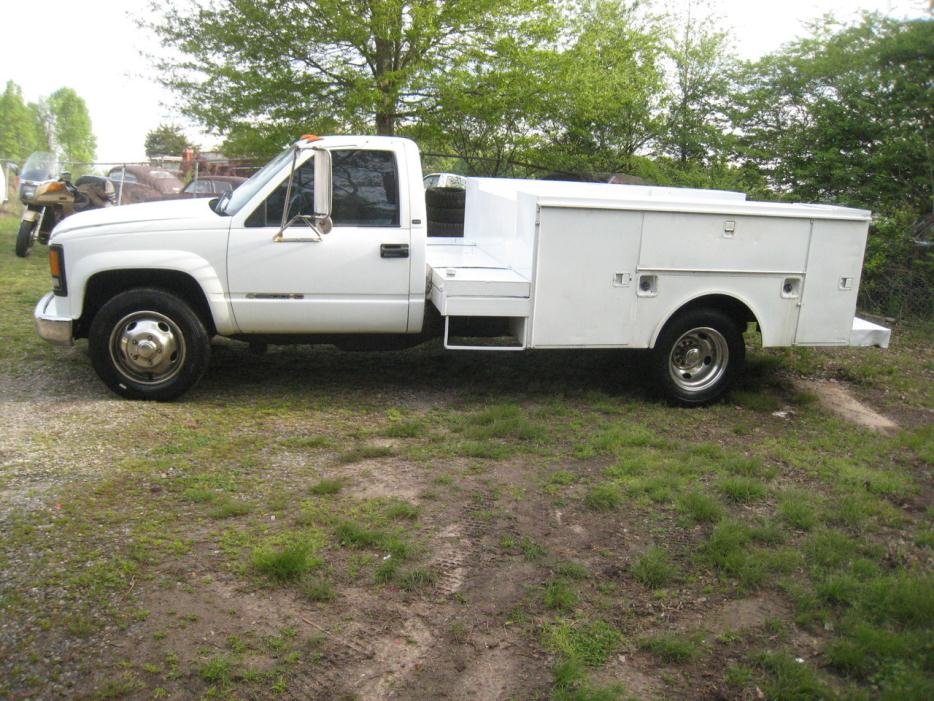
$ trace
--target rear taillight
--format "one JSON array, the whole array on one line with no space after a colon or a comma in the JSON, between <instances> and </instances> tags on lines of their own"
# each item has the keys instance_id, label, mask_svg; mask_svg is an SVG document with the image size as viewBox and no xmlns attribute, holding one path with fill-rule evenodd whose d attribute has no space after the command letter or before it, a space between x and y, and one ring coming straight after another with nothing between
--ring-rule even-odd
<instances>
[{"instance_id":1,"label":"rear taillight","mask_svg":"<svg viewBox=\"0 0 934 701\"><path fill-rule=\"evenodd\" d=\"M53 291L55 295L62 296L67 296L67 288L65 274L65 265L63 249L61 245L52 245L49 250L49 257L50 271L53 282Z\"/></svg>"}]
</instances>

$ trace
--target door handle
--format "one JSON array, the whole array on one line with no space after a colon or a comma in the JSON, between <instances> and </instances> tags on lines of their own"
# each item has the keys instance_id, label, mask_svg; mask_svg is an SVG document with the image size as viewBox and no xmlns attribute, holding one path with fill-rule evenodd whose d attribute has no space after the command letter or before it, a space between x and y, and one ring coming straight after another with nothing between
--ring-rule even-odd
<instances>
[{"instance_id":1,"label":"door handle","mask_svg":"<svg viewBox=\"0 0 934 701\"><path fill-rule=\"evenodd\" d=\"M409 244L381 244L380 249L380 254L381 258L409 258Z\"/></svg>"}]
</instances>

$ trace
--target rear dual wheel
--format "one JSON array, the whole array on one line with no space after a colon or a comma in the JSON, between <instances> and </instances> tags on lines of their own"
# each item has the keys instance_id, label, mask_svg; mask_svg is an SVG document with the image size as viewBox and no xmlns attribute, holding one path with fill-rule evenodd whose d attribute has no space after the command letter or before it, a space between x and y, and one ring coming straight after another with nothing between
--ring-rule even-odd
<instances>
[{"instance_id":1,"label":"rear dual wheel","mask_svg":"<svg viewBox=\"0 0 934 701\"><path fill-rule=\"evenodd\" d=\"M206 370L210 356L209 336L201 319L182 299L164 290L141 288L126 291L117 295L104 304L94 317L88 335L92 364L99 377L115 393L126 398L166 401L176 398L195 385Z\"/></svg>"},{"instance_id":2,"label":"rear dual wheel","mask_svg":"<svg viewBox=\"0 0 934 701\"><path fill-rule=\"evenodd\" d=\"M698 406L711 403L722 396L741 372L745 359L745 343L738 325L730 316L718 309L700 308L681 313L669 322L658 337L652 356L652 370L657 382L671 401L686 406Z\"/></svg>"}]
</instances>

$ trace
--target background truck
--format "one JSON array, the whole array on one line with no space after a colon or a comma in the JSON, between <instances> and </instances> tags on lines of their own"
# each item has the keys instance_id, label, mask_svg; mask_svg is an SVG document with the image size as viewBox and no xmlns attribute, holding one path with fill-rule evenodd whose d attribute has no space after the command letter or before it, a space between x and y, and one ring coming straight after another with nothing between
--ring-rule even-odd
<instances>
[{"instance_id":1,"label":"background truck","mask_svg":"<svg viewBox=\"0 0 934 701\"><path fill-rule=\"evenodd\" d=\"M296 342L395 348L441 335L445 348L500 352L536 348L650 348L652 373L670 397L683 404L704 404L721 396L741 369L745 352L743 331L757 323L764 346L888 345L889 330L853 317L870 215L867 211L830 206L749 202L742 193L658 187L468 178L463 238L429 239L419 151L413 142L395 137L306 137L281 153L236 190L214 199L177 200L90 211L64 220L53 232L49 256L54 288L35 307L38 334L48 341L65 344L86 336L95 371L112 390L126 398L175 399L198 381L209 363L211 337L221 335L258 344Z\"/></svg>"}]
</instances>

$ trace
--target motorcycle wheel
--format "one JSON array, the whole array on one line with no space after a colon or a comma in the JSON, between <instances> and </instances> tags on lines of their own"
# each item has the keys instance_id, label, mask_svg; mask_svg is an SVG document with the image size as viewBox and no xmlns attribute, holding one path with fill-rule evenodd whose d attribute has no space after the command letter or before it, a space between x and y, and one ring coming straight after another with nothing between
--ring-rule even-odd
<instances>
[{"instance_id":1,"label":"motorcycle wheel","mask_svg":"<svg viewBox=\"0 0 934 701\"><path fill-rule=\"evenodd\" d=\"M15 249L16 256L23 258L27 257L33 244L33 229L37 226L37 222L29 221L22 221L20 225L16 240Z\"/></svg>"}]
</instances>

